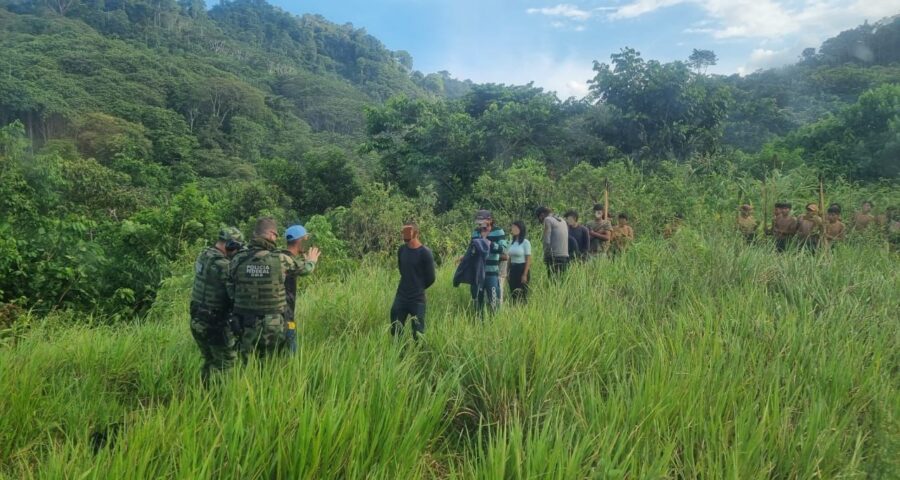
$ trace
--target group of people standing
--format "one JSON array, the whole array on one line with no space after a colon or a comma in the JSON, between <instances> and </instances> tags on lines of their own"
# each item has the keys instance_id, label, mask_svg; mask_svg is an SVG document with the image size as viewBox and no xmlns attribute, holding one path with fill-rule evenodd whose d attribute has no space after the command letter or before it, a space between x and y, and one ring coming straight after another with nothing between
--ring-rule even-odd
<instances>
[{"instance_id":1,"label":"group of people standing","mask_svg":"<svg viewBox=\"0 0 900 480\"><path fill-rule=\"evenodd\" d=\"M842 220L842 208L840 204L833 203L827 207L825 218L822 217L817 204L813 203L806 204L802 215L792 215L792 205L787 202L779 202L774 205L774 215L771 225L764 226L763 233L774 238L776 251L783 252L793 245L799 248L813 252L823 245L833 245L845 239L848 229ZM753 217L753 206L744 203L740 208L736 226L749 244L758 240L760 223ZM853 216L851 226L854 230L861 231L887 223L887 216L877 216L872 213L873 205L871 201L864 201L859 212Z\"/></svg>"},{"instance_id":2,"label":"group of people standing","mask_svg":"<svg viewBox=\"0 0 900 480\"><path fill-rule=\"evenodd\" d=\"M252 241L245 245L240 231L233 227L221 230L216 243L201 252L194 265L194 278L190 306L190 329L204 359L201 376L206 384L214 373L230 369L240 355L245 361L249 356L265 357L280 351L296 352L297 344L294 313L297 277L312 274L321 253L316 247L306 248L309 235L302 225L293 225L284 231L287 249L277 249L278 230L276 222L270 218L261 218L255 224Z\"/></svg>"},{"instance_id":3,"label":"group of people standing","mask_svg":"<svg viewBox=\"0 0 900 480\"><path fill-rule=\"evenodd\" d=\"M465 253L457 259L457 267L453 279L453 286L468 284L475 311L481 316L488 310L495 314L503 300L503 277L507 280L511 303L523 303L527 301L532 269L532 246L527 234L527 226L523 220L515 220L509 227L509 237L504 229L496 225L492 211L479 209L475 215L475 226ZM602 203L594 207L594 220L587 225L580 224L577 212L568 210L561 218L548 207L540 207L535 212L536 219L543 226L542 239L544 261L551 279L556 279L566 270L571 261L584 261L607 254L614 255L623 252L634 238L634 231L628 224L628 216L624 213L618 214L618 223L613 226ZM409 221L402 228L404 243L398 250L398 267L401 276L391 311L391 331L395 336L402 333L407 321L411 321L413 338L417 338L425 330L426 302L425 292L435 281L434 254L420 242L418 225Z\"/></svg>"},{"instance_id":4,"label":"group of people standing","mask_svg":"<svg viewBox=\"0 0 900 480\"><path fill-rule=\"evenodd\" d=\"M310 235L302 225L293 225L282 232L287 248L277 249L278 231L276 221L270 218L260 218L255 224L252 240L245 246L240 230L232 227L221 230L215 243L202 251L196 260L190 306L191 332L203 356L202 379L207 383L213 373L229 369L239 357L245 360L251 356L266 357L278 352L295 352L297 346L295 312L297 277L312 274L321 254L316 247L307 248ZM531 246L525 221L517 220L509 226L511 238L495 222L492 212L478 209L466 253L458 258L453 285L468 284L476 312L482 316L486 310L495 313L503 301L502 280L507 279L511 303L527 302L533 264ZM604 205L598 203L593 210L593 219L585 225L580 224L578 212L568 211L561 217L545 206L535 210L535 218L542 227L543 260L551 280L557 280L573 261L587 261L604 255L614 257L626 250L635 237L626 213L620 213L614 226ZM403 244L396 253L400 279L390 313L392 335L401 336L407 322L411 319L413 339L417 339L426 329L426 290L434 284L436 276L434 254L420 240L419 227L412 221L402 226ZM841 205L831 204L823 220L815 203L806 204L804 215L792 216L790 203L775 203L775 217L763 232L774 237L777 251L785 251L792 244L811 250L817 249L821 242L833 244L844 239L847 228L841 221ZM853 218L852 227L860 231L883 224L895 237L900 235L900 219L895 212L879 217L872 213L873 204L867 200ZM752 205L741 205L736 226L748 242L755 242L760 234L760 223L754 218ZM664 238L672 237L682 223L684 217L678 214L665 229Z\"/></svg>"}]
</instances>

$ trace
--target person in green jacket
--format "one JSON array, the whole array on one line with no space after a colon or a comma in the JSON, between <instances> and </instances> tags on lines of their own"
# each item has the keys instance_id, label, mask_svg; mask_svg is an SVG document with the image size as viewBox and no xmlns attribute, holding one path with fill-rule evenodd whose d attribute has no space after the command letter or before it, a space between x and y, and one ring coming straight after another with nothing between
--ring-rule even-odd
<instances>
[{"instance_id":1,"label":"person in green jacket","mask_svg":"<svg viewBox=\"0 0 900 480\"><path fill-rule=\"evenodd\" d=\"M228 322L231 309L231 302L226 287L230 260L242 247L243 237L238 229L231 227L220 231L217 242L202 251L195 262L195 273L189 310L191 332L203 358L201 377L204 384L208 384L213 373L227 370L232 367L236 356L235 349L235 338Z\"/></svg>"},{"instance_id":2,"label":"person in green jacket","mask_svg":"<svg viewBox=\"0 0 900 480\"><path fill-rule=\"evenodd\" d=\"M286 276L290 274L309 274L315 267L319 255L310 253L305 260L298 260L276 248L278 233L276 222L271 218L260 218L256 223L254 234L248 248L235 256L230 265L228 279L228 290L233 302L232 324L239 335L239 350L245 361L251 355L266 357L286 348L284 311L287 305L285 283Z\"/></svg>"}]
</instances>

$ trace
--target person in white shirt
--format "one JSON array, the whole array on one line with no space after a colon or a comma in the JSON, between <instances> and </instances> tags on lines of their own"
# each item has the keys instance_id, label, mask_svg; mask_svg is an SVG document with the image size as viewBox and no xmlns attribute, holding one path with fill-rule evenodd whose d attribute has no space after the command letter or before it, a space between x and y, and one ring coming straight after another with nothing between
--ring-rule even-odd
<instances>
[{"instance_id":1,"label":"person in white shirt","mask_svg":"<svg viewBox=\"0 0 900 480\"><path fill-rule=\"evenodd\" d=\"M526 303L527 299L530 270L532 262L531 253L531 245L529 241L526 237L526 228L523 221L517 221L512 224L510 230L512 237L512 241L508 252L510 264L508 278L511 302L514 303Z\"/></svg>"}]
</instances>

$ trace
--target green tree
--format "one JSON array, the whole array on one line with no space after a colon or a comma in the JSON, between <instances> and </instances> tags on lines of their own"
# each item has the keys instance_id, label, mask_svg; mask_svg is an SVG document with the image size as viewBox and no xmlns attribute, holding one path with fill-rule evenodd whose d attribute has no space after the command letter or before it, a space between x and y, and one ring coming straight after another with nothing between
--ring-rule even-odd
<instances>
[{"instance_id":1,"label":"green tree","mask_svg":"<svg viewBox=\"0 0 900 480\"><path fill-rule=\"evenodd\" d=\"M712 50L703 50L693 49L692 53L689 57L688 62L691 67L695 69L696 73L700 74L701 73L705 74L708 68L717 64L718 58Z\"/></svg>"},{"instance_id":2,"label":"green tree","mask_svg":"<svg viewBox=\"0 0 900 480\"><path fill-rule=\"evenodd\" d=\"M626 48L611 57L611 64L594 62L595 77L590 82L591 98L596 102L614 107L624 125L622 132L626 134L615 142L622 150L643 156L684 159L694 154L714 152L718 147L731 97L729 89L710 80L694 76L683 62L663 64L656 61L645 61L635 49Z\"/></svg>"}]
</instances>

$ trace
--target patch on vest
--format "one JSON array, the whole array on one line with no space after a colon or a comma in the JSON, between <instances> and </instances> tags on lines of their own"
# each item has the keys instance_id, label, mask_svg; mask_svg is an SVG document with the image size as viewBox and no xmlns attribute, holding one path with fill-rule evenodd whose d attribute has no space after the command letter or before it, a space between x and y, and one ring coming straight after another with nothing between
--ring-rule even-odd
<instances>
[{"instance_id":1,"label":"patch on vest","mask_svg":"<svg viewBox=\"0 0 900 480\"><path fill-rule=\"evenodd\" d=\"M204 268L204 266L202 262L199 261L195 263L195 271L197 274L201 274L203 272Z\"/></svg>"},{"instance_id":2,"label":"patch on vest","mask_svg":"<svg viewBox=\"0 0 900 480\"><path fill-rule=\"evenodd\" d=\"M248 277L255 278L259 278L268 277L270 274L270 265L260 265L252 264L246 266L246 273Z\"/></svg>"}]
</instances>

